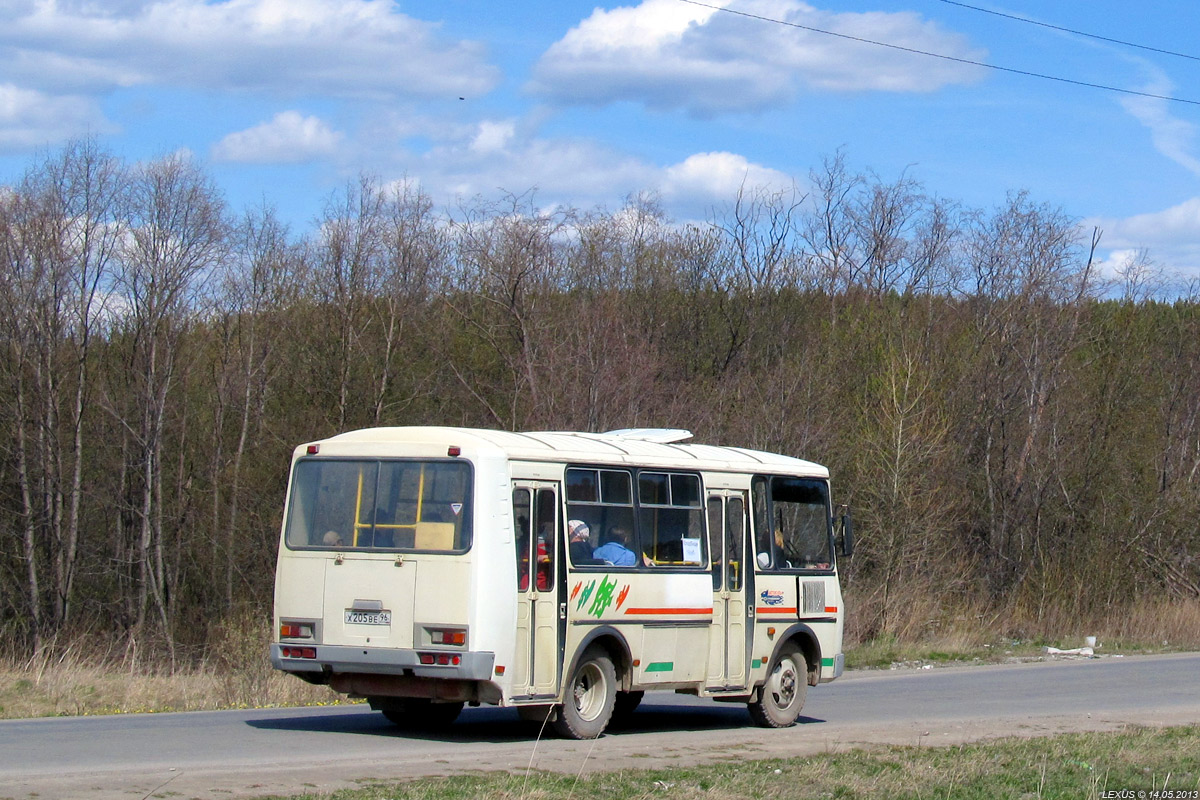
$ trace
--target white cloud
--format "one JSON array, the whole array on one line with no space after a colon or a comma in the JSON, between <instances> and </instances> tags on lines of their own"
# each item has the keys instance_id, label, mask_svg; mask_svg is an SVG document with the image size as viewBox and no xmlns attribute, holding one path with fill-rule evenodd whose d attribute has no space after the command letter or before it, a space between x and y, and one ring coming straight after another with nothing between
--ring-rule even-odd
<instances>
[{"instance_id":1,"label":"white cloud","mask_svg":"<svg viewBox=\"0 0 1200 800\"><path fill-rule=\"evenodd\" d=\"M747 0L723 5L757 18L700 7L674 0L645 0L638 6L596 11L548 49L535 68L528 90L560 104L601 104L633 99L656 109L682 108L699 115L758 110L790 100L803 87L835 91L931 92L947 85L977 81L983 69L818 33L805 27L971 60L981 60L985 55L970 48L964 36L949 33L914 13L839 13L823 11L798 0Z\"/></svg>"},{"instance_id":2,"label":"white cloud","mask_svg":"<svg viewBox=\"0 0 1200 800\"><path fill-rule=\"evenodd\" d=\"M414 161L402 165L406 172L418 178L422 186L447 201L453 198L494 197L500 192L522 193L535 188L539 196L555 202L580 206L611 204L633 188L645 185L656 173L653 167L632 157L583 139L509 139L502 150L481 151L475 147L476 139L472 136L462 141L441 143Z\"/></svg>"},{"instance_id":3,"label":"white cloud","mask_svg":"<svg viewBox=\"0 0 1200 800\"><path fill-rule=\"evenodd\" d=\"M1200 277L1200 196L1161 211L1137 215L1123 219L1101 218L1086 221L1085 226L1097 226L1104 232L1102 244L1109 251L1102 266L1109 268L1119 265L1132 253L1146 252L1150 260L1168 273Z\"/></svg>"},{"instance_id":4,"label":"white cloud","mask_svg":"<svg viewBox=\"0 0 1200 800\"><path fill-rule=\"evenodd\" d=\"M1149 97L1126 97L1121 100L1123 107L1149 129L1155 150L1186 169L1194 175L1200 176L1200 159L1196 152L1196 125L1171 115L1168 101ZM1171 96L1176 88L1159 69L1148 66L1156 74L1150 83L1142 88L1145 93Z\"/></svg>"},{"instance_id":5,"label":"white cloud","mask_svg":"<svg viewBox=\"0 0 1200 800\"><path fill-rule=\"evenodd\" d=\"M85 97L67 96L53 97L37 91L21 88L10 83L0 83L0 151L18 151L43 146L69 136L109 132L112 128L93 101Z\"/></svg>"},{"instance_id":6,"label":"white cloud","mask_svg":"<svg viewBox=\"0 0 1200 800\"><path fill-rule=\"evenodd\" d=\"M476 43L447 41L435 25L399 13L391 0L163 0L116 4L44 1L0 4L0 59L5 77L22 85L57 92L92 91L139 85L258 90L289 94L319 93L336 96L401 97L434 97L485 93L499 79L495 68L485 63L483 48Z\"/></svg>"},{"instance_id":7,"label":"white cloud","mask_svg":"<svg viewBox=\"0 0 1200 800\"><path fill-rule=\"evenodd\" d=\"M750 187L783 188L792 184L792 179L780 172L751 162L741 155L725 152L711 152L691 155L683 161L664 170L661 190L664 198L671 200L682 198L703 198L712 202L733 200L742 186Z\"/></svg>"},{"instance_id":8,"label":"white cloud","mask_svg":"<svg viewBox=\"0 0 1200 800\"><path fill-rule=\"evenodd\" d=\"M453 205L456 198L468 200L477 197L494 199L501 193L521 194L535 189L540 203L588 209L618 207L631 193L646 192L658 195L670 205L672 214L681 219L705 219L710 208L733 201L742 187L786 188L792 185L791 177L731 152L696 153L675 164L658 165L587 138L543 138L522 124L505 122L452 131L423 154L397 153L385 171L406 174L441 203Z\"/></svg>"},{"instance_id":9,"label":"white cloud","mask_svg":"<svg viewBox=\"0 0 1200 800\"><path fill-rule=\"evenodd\" d=\"M321 119L289 110L278 114L271 120L246 130L229 134L213 147L212 154L215 161L253 163L303 163L335 154L344 137L341 133L333 130Z\"/></svg>"},{"instance_id":10,"label":"white cloud","mask_svg":"<svg viewBox=\"0 0 1200 800\"><path fill-rule=\"evenodd\" d=\"M515 131L515 125L512 121L496 122L485 120L479 124L478 131L471 145L471 150L480 154L496 153L503 150L513 138Z\"/></svg>"}]
</instances>

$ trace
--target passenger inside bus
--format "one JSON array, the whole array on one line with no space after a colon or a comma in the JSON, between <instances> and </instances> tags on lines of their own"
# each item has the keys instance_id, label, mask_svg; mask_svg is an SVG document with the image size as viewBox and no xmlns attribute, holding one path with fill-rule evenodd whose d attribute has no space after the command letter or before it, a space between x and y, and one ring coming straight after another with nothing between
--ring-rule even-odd
<instances>
[{"instance_id":1,"label":"passenger inside bus","mask_svg":"<svg viewBox=\"0 0 1200 800\"><path fill-rule=\"evenodd\" d=\"M776 528L773 538L774 548L769 544L760 543L760 548L764 548L757 555L757 562L759 567L765 569L773 566L777 568L792 567L791 563L785 559L785 547L782 529Z\"/></svg>"},{"instance_id":2,"label":"passenger inside bus","mask_svg":"<svg viewBox=\"0 0 1200 800\"><path fill-rule=\"evenodd\" d=\"M535 570L535 586L538 591L547 591L550 587L551 563L548 543L543 536L539 535L536 543ZM530 566L530 557L529 538L527 534L521 533L516 542L517 567L518 575L518 591L525 591L529 589Z\"/></svg>"},{"instance_id":3,"label":"passenger inside bus","mask_svg":"<svg viewBox=\"0 0 1200 800\"><path fill-rule=\"evenodd\" d=\"M550 542L552 535L552 526L548 523L544 523L539 531L536 549L536 588L540 591L549 590L552 567L550 553Z\"/></svg>"},{"instance_id":4,"label":"passenger inside bus","mask_svg":"<svg viewBox=\"0 0 1200 800\"><path fill-rule=\"evenodd\" d=\"M638 560L634 552L629 548L630 538L629 530L623 526L617 525L609 529L606 542L596 549L593 553L593 557L613 566L635 566Z\"/></svg>"},{"instance_id":5,"label":"passenger inside bus","mask_svg":"<svg viewBox=\"0 0 1200 800\"><path fill-rule=\"evenodd\" d=\"M518 588L521 592L528 590L530 570L529 551L528 518L523 515L517 517L516 526L518 533L515 543L515 549L518 584Z\"/></svg>"},{"instance_id":6,"label":"passenger inside bus","mask_svg":"<svg viewBox=\"0 0 1200 800\"><path fill-rule=\"evenodd\" d=\"M573 519L568 522L569 540L569 553L572 564L577 565L599 564L604 562L594 556L590 540L590 528L583 520Z\"/></svg>"}]
</instances>

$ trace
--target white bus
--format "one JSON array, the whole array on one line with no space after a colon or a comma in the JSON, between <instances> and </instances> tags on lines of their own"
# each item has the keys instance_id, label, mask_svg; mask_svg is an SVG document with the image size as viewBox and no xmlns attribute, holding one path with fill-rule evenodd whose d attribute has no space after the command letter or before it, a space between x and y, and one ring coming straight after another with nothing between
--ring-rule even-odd
<instances>
[{"instance_id":1,"label":"white bus","mask_svg":"<svg viewBox=\"0 0 1200 800\"><path fill-rule=\"evenodd\" d=\"M301 446L294 453L277 565L272 663L276 668L368 702L396 724L437 725L454 721L465 703L517 707L522 717L547 722L563 737L599 737L613 717L630 713L648 690L668 690L747 705L754 722L783 728L797 721L809 687L842 674L843 605L836 556L848 557L852 546L848 514L835 517L826 468L800 459L733 447L684 444L688 431L643 429L596 433L521 433L438 427L362 429Z\"/></svg>"}]
</instances>

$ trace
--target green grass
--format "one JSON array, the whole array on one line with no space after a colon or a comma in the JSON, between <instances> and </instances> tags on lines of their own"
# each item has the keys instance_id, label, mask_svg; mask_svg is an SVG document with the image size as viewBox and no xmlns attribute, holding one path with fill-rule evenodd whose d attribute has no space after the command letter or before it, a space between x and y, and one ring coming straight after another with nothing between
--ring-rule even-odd
<instances>
[{"instance_id":1,"label":"green grass","mask_svg":"<svg viewBox=\"0 0 1200 800\"><path fill-rule=\"evenodd\" d=\"M1100 798L1103 792L1174 790L1200 791L1200 727L1163 729L1132 729L1119 733L1070 734L1049 738L1013 739L943 748L902 747L836 752L798 759L726 762L669 770L626 770L575 775L544 772L495 773L397 782L376 782L358 789L318 795L304 794L289 796L289 800L318 797L333 800L460 800L482 798L505 800L578 800L614 799L709 800L868 798L884 797L897 800L1042 800Z\"/></svg>"}]
</instances>

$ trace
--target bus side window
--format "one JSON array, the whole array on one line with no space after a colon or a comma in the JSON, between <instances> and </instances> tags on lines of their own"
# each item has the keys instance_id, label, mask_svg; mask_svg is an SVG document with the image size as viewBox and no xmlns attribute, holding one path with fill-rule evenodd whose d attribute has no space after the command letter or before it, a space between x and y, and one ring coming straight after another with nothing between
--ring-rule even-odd
<instances>
[{"instance_id":1,"label":"bus side window","mask_svg":"<svg viewBox=\"0 0 1200 800\"><path fill-rule=\"evenodd\" d=\"M757 475L752 482L752 498L755 550L755 561L760 570L774 566L774 541L768 509L768 483L766 478Z\"/></svg>"},{"instance_id":2,"label":"bus side window","mask_svg":"<svg viewBox=\"0 0 1200 800\"><path fill-rule=\"evenodd\" d=\"M552 588L557 554L558 531L556 514L557 503L554 491L547 489L538 489L537 494L536 524L537 538L535 554L536 560L536 588L540 591L546 591Z\"/></svg>"},{"instance_id":3,"label":"bus side window","mask_svg":"<svg viewBox=\"0 0 1200 800\"><path fill-rule=\"evenodd\" d=\"M529 587L530 571L530 538L532 517L531 512L531 492L527 489L513 489L513 508L515 553L517 572L517 585L518 591L527 591Z\"/></svg>"},{"instance_id":4,"label":"bus side window","mask_svg":"<svg viewBox=\"0 0 1200 800\"><path fill-rule=\"evenodd\" d=\"M708 523L709 551L712 555L711 568L713 591L720 591L723 582L722 571L724 560L721 556L723 550L721 540L724 518L723 501L718 496L708 499Z\"/></svg>"},{"instance_id":5,"label":"bus side window","mask_svg":"<svg viewBox=\"0 0 1200 800\"><path fill-rule=\"evenodd\" d=\"M741 571L743 558L745 513L743 500L739 498L731 498L728 502L726 513L726 559L728 563L727 572L727 590L734 592L741 591L743 576Z\"/></svg>"}]
</instances>

